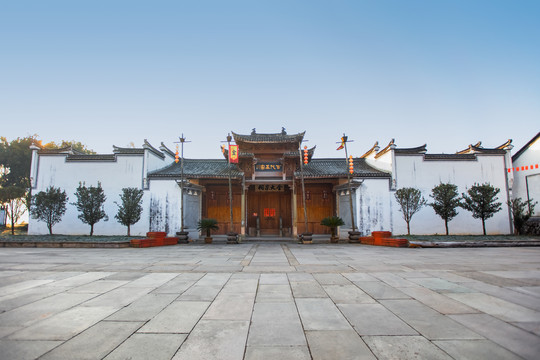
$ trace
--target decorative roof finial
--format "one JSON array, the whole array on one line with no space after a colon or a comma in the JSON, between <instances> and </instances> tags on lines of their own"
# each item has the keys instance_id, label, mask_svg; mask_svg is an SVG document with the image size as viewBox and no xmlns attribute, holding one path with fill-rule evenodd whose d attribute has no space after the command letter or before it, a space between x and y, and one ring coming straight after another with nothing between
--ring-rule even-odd
<instances>
[{"instance_id":1,"label":"decorative roof finial","mask_svg":"<svg viewBox=\"0 0 540 360\"><path fill-rule=\"evenodd\" d=\"M286 135L288 133L286 132L284 127L282 127L281 135L282 133L282 135Z\"/></svg>"},{"instance_id":2,"label":"decorative roof finial","mask_svg":"<svg viewBox=\"0 0 540 360\"><path fill-rule=\"evenodd\" d=\"M256 133L256 128L253 128L251 134L251 135L255 135Z\"/></svg>"}]
</instances>

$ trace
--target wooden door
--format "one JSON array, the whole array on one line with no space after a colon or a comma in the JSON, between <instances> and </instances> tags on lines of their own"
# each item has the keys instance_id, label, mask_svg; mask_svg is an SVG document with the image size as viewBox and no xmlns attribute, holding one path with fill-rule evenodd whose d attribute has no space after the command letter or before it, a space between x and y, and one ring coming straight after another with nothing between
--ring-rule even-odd
<instances>
[{"instance_id":1,"label":"wooden door","mask_svg":"<svg viewBox=\"0 0 540 360\"><path fill-rule=\"evenodd\" d=\"M260 192L250 191L248 195L248 222L249 232L253 233L257 226L257 217L259 220L260 235L272 235L276 236L280 235L280 229L284 229L284 236L290 232L291 222L290 199L290 191L276 192Z\"/></svg>"}]
</instances>

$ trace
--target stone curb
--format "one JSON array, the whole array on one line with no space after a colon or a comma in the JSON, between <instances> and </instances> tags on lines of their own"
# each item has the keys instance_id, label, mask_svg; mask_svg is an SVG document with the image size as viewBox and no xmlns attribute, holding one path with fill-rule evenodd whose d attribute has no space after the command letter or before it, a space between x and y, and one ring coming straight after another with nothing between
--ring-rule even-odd
<instances>
[{"instance_id":1,"label":"stone curb","mask_svg":"<svg viewBox=\"0 0 540 360\"><path fill-rule=\"evenodd\" d=\"M413 241L409 244L415 247L430 248L461 248L484 247L533 247L540 246L540 241L490 241L468 242L440 242L418 241Z\"/></svg>"}]
</instances>

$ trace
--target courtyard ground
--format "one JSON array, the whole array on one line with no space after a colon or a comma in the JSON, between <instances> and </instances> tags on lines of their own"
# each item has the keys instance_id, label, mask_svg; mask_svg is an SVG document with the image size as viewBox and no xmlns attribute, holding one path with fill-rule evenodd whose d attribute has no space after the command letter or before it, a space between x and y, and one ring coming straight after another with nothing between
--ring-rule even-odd
<instances>
[{"instance_id":1,"label":"courtyard ground","mask_svg":"<svg viewBox=\"0 0 540 360\"><path fill-rule=\"evenodd\" d=\"M324 244L300 245L293 242L245 242L239 245L211 244L194 244L138 249L0 248L0 359L277 359L540 359L540 247L422 249L377 247L352 244Z\"/></svg>"}]
</instances>

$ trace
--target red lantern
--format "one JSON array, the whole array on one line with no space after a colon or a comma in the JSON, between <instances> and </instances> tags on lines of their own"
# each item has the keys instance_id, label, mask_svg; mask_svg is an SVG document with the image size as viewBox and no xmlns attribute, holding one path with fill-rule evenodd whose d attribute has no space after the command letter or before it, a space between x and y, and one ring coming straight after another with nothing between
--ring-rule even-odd
<instances>
[{"instance_id":1,"label":"red lantern","mask_svg":"<svg viewBox=\"0 0 540 360\"><path fill-rule=\"evenodd\" d=\"M353 174L354 171L353 158L351 154L349 157L349 170L350 174Z\"/></svg>"},{"instance_id":2,"label":"red lantern","mask_svg":"<svg viewBox=\"0 0 540 360\"><path fill-rule=\"evenodd\" d=\"M307 146L304 146L304 164L307 164L308 162L308 153Z\"/></svg>"},{"instance_id":3,"label":"red lantern","mask_svg":"<svg viewBox=\"0 0 540 360\"><path fill-rule=\"evenodd\" d=\"M175 163L178 163L179 161L179 156L178 145L176 146L175 159Z\"/></svg>"}]
</instances>

